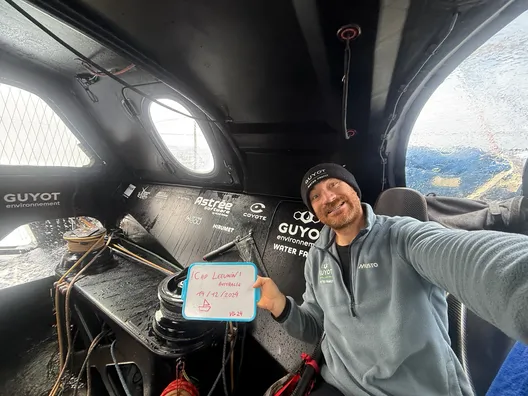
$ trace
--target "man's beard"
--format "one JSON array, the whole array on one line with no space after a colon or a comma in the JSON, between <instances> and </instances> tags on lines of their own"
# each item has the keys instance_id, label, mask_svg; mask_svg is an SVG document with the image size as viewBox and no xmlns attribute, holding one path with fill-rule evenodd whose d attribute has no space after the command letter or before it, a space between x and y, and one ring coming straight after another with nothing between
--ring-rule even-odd
<instances>
[{"instance_id":1,"label":"man's beard","mask_svg":"<svg viewBox=\"0 0 528 396\"><path fill-rule=\"evenodd\" d=\"M341 215L334 217L325 216L323 223L335 230L340 230L345 228L354 223L356 219L357 215L357 210L355 207L348 199L341 198L335 200L333 204L328 204L325 208L325 214L330 210L334 209L339 203L344 201L344 205L347 210Z\"/></svg>"}]
</instances>

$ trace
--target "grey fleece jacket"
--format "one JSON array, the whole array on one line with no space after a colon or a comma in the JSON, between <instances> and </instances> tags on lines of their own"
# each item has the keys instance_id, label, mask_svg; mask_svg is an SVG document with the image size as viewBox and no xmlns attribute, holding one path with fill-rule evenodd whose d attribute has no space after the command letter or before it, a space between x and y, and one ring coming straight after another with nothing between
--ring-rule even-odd
<instances>
[{"instance_id":1,"label":"grey fleece jacket","mask_svg":"<svg viewBox=\"0 0 528 396\"><path fill-rule=\"evenodd\" d=\"M423 223L411 218L376 216L368 204L363 204L367 224L351 244L351 279L342 279L333 232L327 227L323 228L320 238L310 250L305 267L306 288L301 307L290 297L290 311L282 323L290 335L307 342L316 343L324 330L326 334L322 346L326 364L322 368L322 377L345 395L402 396L418 395L437 396L472 395L470 385L456 356L450 347L445 290L451 293L477 314L517 340L528 342L528 237L491 231L467 231L447 229L436 223ZM345 282L350 282L352 295L348 293Z\"/></svg>"}]
</instances>

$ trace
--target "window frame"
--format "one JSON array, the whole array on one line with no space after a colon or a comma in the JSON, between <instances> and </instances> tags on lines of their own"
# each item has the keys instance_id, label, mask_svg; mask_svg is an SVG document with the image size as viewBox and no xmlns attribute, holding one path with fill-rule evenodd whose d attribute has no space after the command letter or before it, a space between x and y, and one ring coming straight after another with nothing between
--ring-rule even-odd
<instances>
[{"instance_id":1,"label":"window frame","mask_svg":"<svg viewBox=\"0 0 528 396\"><path fill-rule=\"evenodd\" d=\"M220 145L216 144L213 128L210 123L202 120L195 120L202 132L211 152L213 159L213 170L208 173L197 173L188 168L181 163L170 150L159 133L152 119L150 111L150 107L154 102L146 98L142 98L141 105L141 116L148 132L153 136L159 151L165 161L187 176L199 180L208 180L213 179L220 174L220 166L219 166L221 154ZM173 93L164 92L150 95L157 100L166 99L175 101L186 109L193 117L206 118L205 113L191 103L182 96Z\"/></svg>"},{"instance_id":2,"label":"window frame","mask_svg":"<svg viewBox=\"0 0 528 396\"><path fill-rule=\"evenodd\" d=\"M29 226L29 224L24 224L17 227L1 239L0 243L12 233L16 231L17 229L22 227L26 228L26 231L31 240L31 242L25 245L7 246L0 246L0 255L19 255L28 252L37 248L38 246L35 236L33 232Z\"/></svg>"},{"instance_id":3,"label":"window frame","mask_svg":"<svg viewBox=\"0 0 528 396\"><path fill-rule=\"evenodd\" d=\"M476 29L476 33L460 44L454 53L447 48L440 52L445 55L435 63L428 64L416 78L414 84L409 87L410 97L400 103L399 111L401 115L389 132L389 138L385 151L388 156L386 175L388 183L386 188L407 186L406 173L408 144L415 124L423 108L433 94L450 74L465 60L473 54L476 50L523 13L528 11L528 5L513 4L507 8L503 10ZM412 89L415 83L416 88Z\"/></svg>"},{"instance_id":4,"label":"window frame","mask_svg":"<svg viewBox=\"0 0 528 396\"><path fill-rule=\"evenodd\" d=\"M83 151L91 161L88 165L82 167L68 166L50 166L28 165L6 165L0 164L0 175L25 175L29 174L36 175L59 175L77 173L97 173L105 164L105 163L90 144L86 140L57 103L49 96L42 91L23 82L2 76L0 76L0 84L8 85L12 87L20 89L35 95L47 104L52 110L57 115L79 142Z\"/></svg>"}]
</instances>

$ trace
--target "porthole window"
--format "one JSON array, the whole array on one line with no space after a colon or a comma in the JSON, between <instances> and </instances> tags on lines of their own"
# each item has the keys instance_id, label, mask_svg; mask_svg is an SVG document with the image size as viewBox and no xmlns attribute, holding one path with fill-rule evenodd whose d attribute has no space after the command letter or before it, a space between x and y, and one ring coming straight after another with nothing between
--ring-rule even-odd
<instances>
[{"instance_id":1,"label":"porthole window","mask_svg":"<svg viewBox=\"0 0 528 396\"><path fill-rule=\"evenodd\" d=\"M176 161L189 171L198 174L206 174L211 173L214 169L214 158L211 150L203 132L196 120L184 116L161 106L153 102L149 106L150 118L155 129ZM158 101L180 112L190 115L192 114L182 105L174 100L165 98Z\"/></svg>"}]
</instances>

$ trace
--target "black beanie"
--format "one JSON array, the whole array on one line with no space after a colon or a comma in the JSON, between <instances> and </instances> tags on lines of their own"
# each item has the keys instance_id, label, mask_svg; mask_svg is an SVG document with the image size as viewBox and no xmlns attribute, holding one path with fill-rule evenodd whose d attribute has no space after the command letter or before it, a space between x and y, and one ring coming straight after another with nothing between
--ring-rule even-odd
<instances>
[{"instance_id":1,"label":"black beanie","mask_svg":"<svg viewBox=\"0 0 528 396\"><path fill-rule=\"evenodd\" d=\"M311 189L319 182L327 178L335 178L343 181L350 185L356 192L360 200L361 198L361 191L354 176L346 169L340 165L332 163L324 163L315 166L308 170L303 177L301 185L301 196L305 204L313 214L313 209L309 197Z\"/></svg>"}]
</instances>

